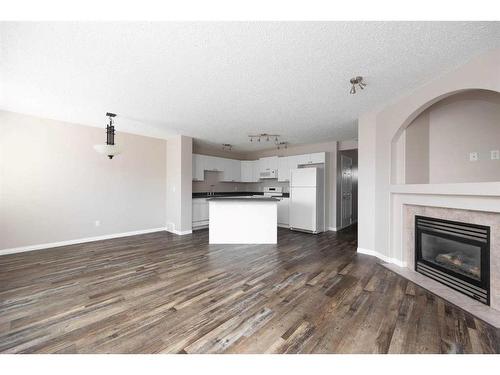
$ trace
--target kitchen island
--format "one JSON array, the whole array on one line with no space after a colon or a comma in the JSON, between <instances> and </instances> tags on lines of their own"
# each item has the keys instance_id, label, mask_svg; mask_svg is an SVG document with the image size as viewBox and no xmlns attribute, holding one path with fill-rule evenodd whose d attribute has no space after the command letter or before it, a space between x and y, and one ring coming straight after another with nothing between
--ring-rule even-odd
<instances>
[{"instance_id":1,"label":"kitchen island","mask_svg":"<svg viewBox=\"0 0 500 375\"><path fill-rule=\"evenodd\" d=\"M258 196L250 197L225 197L209 198L209 244L277 244L277 209L278 199L270 197Z\"/></svg>"}]
</instances>

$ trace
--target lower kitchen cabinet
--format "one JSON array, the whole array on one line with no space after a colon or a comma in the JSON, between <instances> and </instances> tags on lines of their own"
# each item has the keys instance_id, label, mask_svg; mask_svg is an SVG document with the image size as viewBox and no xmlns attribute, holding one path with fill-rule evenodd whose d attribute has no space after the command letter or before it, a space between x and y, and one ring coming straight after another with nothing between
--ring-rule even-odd
<instances>
[{"instance_id":1,"label":"lower kitchen cabinet","mask_svg":"<svg viewBox=\"0 0 500 375\"><path fill-rule=\"evenodd\" d=\"M288 227L289 225L289 198L282 198L278 203L278 225Z\"/></svg>"},{"instance_id":2,"label":"lower kitchen cabinet","mask_svg":"<svg viewBox=\"0 0 500 375\"><path fill-rule=\"evenodd\" d=\"M209 203L206 198L193 198L192 201L192 226L194 230L198 227L204 227L208 225L209 221Z\"/></svg>"}]
</instances>

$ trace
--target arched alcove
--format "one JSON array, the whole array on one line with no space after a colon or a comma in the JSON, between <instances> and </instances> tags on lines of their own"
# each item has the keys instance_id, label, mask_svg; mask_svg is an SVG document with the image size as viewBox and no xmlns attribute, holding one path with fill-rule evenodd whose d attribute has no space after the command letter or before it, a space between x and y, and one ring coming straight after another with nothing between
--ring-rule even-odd
<instances>
[{"instance_id":1,"label":"arched alcove","mask_svg":"<svg viewBox=\"0 0 500 375\"><path fill-rule=\"evenodd\" d=\"M500 93L491 90L472 89L453 92L434 99L414 111L401 126L394 137L391 146L391 184L422 184L488 182L500 181L500 160L494 159L495 155L494 151L500 150ZM477 155L477 160L471 160L471 155Z\"/></svg>"}]
</instances>

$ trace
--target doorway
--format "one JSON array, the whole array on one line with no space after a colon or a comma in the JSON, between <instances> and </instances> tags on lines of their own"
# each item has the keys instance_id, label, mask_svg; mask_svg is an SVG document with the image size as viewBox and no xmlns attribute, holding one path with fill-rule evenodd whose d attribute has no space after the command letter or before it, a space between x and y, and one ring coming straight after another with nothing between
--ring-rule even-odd
<instances>
[{"instance_id":1,"label":"doorway","mask_svg":"<svg viewBox=\"0 0 500 375\"><path fill-rule=\"evenodd\" d=\"M341 222L341 229L351 225L353 222L353 175L352 171L353 167L353 161L351 157L341 154Z\"/></svg>"},{"instance_id":2,"label":"doorway","mask_svg":"<svg viewBox=\"0 0 500 375\"><path fill-rule=\"evenodd\" d=\"M337 152L336 169L336 225L334 229L338 231L356 224L357 223L358 201L358 183L357 179L358 157L358 152L357 148L350 148L348 149L341 149Z\"/></svg>"}]
</instances>

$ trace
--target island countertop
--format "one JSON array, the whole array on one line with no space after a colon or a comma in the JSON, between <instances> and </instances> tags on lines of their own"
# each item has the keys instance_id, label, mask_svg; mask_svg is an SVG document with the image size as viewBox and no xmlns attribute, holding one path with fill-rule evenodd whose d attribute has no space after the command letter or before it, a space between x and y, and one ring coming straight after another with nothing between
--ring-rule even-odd
<instances>
[{"instance_id":1,"label":"island countertop","mask_svg":"<svg viewBox=\"0 0 500 375\"><path fill-rule=\"evenodd\" d=\"M247 196L245 197L217 197L207 198L207 201L223 202L224 201L235 201L252 202L256 201L261 202L277 202L280 200L279 199L271 197L257 196Z\"/></svg>"}]
</instances>

